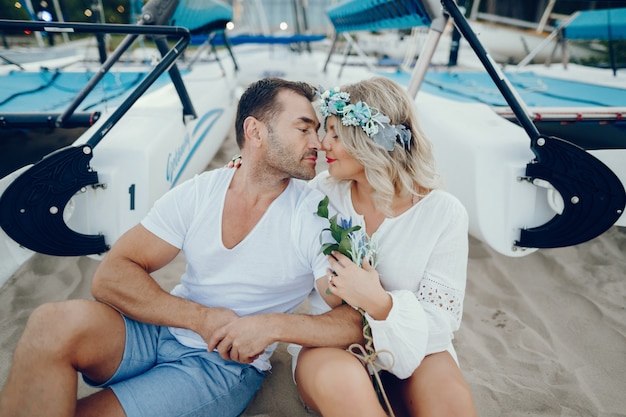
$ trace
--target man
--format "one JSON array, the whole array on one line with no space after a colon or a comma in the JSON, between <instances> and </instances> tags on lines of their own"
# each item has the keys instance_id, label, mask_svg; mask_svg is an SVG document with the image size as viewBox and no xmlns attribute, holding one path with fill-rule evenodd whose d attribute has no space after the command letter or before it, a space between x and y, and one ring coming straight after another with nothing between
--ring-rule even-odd
<instances>
[{"instance_id":1,"label":"man","mask_svg":"<svg viewBox=\"0 0 626 417\"><path fill-rule=\"evenodd\" d=\"M236 138L247 164L238 170L222 169L204 173L173 189L159 200L144 220L117 241L96 271L91 290L97 301L75 300L41 306L31 316L15 352L12 369L0 395L0 416L155 416L200 415L239 416L260 387L276 340L314 346L345 346L361 337L360 313L345 305L319 317L289 314L313 288L314 278L324 277L328 264L319 251L318 235L325 224L314 213L322 196L302 182L290 178L311 179L315 174L319 124L311 103L314 97L311 86L277 79L264 79L250 86L240 99L236 122ZM167 294L149 274L170 263L182 249L188 265L179 285ZM84 399L76 400L76 372L80 372L87 383L104 389ZM248 317L265 313L269 327L265 332Z\"/></svg>"}]
</instances>

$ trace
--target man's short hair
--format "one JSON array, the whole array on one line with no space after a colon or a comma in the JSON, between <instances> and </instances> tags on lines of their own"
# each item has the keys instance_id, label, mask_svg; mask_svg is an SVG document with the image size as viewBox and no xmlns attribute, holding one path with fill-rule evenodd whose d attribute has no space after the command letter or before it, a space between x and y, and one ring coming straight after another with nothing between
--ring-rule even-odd
<instances>
[{"instance_id":1,"label":"man's short hair","mask_svg":"<svg viewBox=\"0 0 626 417\"><path fill-rule=\"evenodd\" d=\"M243 126L246 118L251 116L265 123L271 123L276 116L283 110L280 104L276 99L279 92L283 90L290 90L306 98L311 102L315 99L315 91L314 87L307 83L290 81L278 78L263 78L251 84L246 90L241 97L238 104L235 125L236 140L240 149L242 148L245 140Z\"/></svg>"}]
</instances>

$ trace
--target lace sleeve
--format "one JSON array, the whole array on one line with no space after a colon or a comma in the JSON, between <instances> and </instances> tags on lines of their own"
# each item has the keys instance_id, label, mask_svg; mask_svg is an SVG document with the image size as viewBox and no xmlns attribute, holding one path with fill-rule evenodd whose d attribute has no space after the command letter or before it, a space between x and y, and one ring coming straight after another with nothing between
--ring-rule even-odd
<instances>
[{"instance_id":1,"label":"lace sleeve","mask_svg":"<svg viewBox=\"0 0 626 417\"><path fill-rule=\"evenodd\" d=\"M463 303L464 291L452 287L435 280L428 278L423 278L419 285L419 289L414 294L417 300L424 310L427 318L429 331L428 344L426 350L426 354L430 354L449 349L455 331L459 329L461 322L463 310Z\"/></svg>"},{"instance_id":2,"label":"lace sleeve","mask_svg":"<svg viewBox=\"0 0 626 417\"><path fill-rule=\"evenodd\" d=\"M429 305L429 309L433 307L449 314L457 325L457 329L460 324L462 316L463 296L463 291L451 287L444 284L428 278L423 278L417 291L416 296L421 303Z\"/></svg>"}]
</instances>

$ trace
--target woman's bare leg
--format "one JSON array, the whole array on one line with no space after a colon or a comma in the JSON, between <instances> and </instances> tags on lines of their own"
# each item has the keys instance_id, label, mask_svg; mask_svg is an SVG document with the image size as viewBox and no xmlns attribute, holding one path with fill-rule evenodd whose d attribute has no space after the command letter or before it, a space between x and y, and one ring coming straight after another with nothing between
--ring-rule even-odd
<instances>
[{"instance_id":1,"label":"woman's bare leg","mask_svg":"<svg viewBox=\"0 0 626 417\"><path fill-rule=\"evenodd\" d=\"M335 348L312 348L302 350L299 356L295 376L300 394L306 405L326 417L333 417L337 416L346 417L382 417L386 415L377 398L370 376L365 368L357 358L348 352Z\"/></svg>"},{"instance_id":2,"label":"woman's bare leg","mask_svg":"<svg viewBox=\"0 0 626 417\"><path fill-rule=\"evenodd\" d=\"M440 352L426 357L410 378L401 381L391 374L383 375L383 383L388 392L401 394L402 398L393 397L392 405L402 401L404 407L397 407L396 417L406 415L414 417L421 416L435 417L439 416L452 417L456 416L473 417L477 415L471 392L457 364L448 352Z\"/></svg>"}]
</instances>

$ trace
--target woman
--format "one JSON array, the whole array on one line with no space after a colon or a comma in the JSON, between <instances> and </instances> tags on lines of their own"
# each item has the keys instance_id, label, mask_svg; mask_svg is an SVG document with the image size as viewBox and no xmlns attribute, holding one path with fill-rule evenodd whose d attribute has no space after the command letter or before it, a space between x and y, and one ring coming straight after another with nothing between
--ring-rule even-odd
<instances>
[{"instance_id":1,"label":"woman","mask_svg":"<svg viewBox=\"0 0 626 417\"><path fill-rule=\"evenodd\" d=\"M350 351L332 348L289 349L296 356L295 381L306 405L325 416L386 416L384 401L379 401L368 369L380 374L384 391L389 398L395 416L476 415L471 393L460 371L452 342L453 332L459 328L465 289L468 245L467 235L468 223L467 213L458 200L440 188L430 142L419 129L413 101L402 87L387 78L377 77L321 94L321 110L326 131L321 144L330 168L309 183L330 197L330 205L343 219L361 227L371 242L376 244L376 268L371 268L370 259L364 259L362 269L344 255L334 251L329 258L332 268L327 281L318 282L318 291L311 294L312 313L321 313L342 300L361 310L369 325L376 354L376 366L365 367L362 359Z\"/></svg>"}]
</instances>

